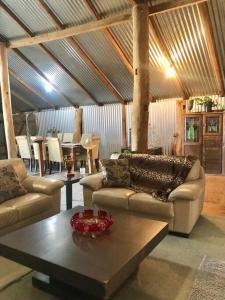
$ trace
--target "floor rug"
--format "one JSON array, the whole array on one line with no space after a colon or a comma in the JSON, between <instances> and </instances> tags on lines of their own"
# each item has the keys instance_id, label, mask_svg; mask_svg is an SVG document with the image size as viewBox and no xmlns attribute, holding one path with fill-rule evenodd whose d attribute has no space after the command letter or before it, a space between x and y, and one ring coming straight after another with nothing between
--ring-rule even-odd
<instances>
[{"instance_id":1,"label":"floor rug","mask_svg":"<svg viewBox=\"0 0 225 300\"><path fill-rule=\"evenodd\" d=\"M205 256L200 265L198 274L195 281L189 300L225 300L225 261L220 260Z\"/></svg>"},{"instance_id":2,"label":"floor rug","mask_svg":"<svg viewBox=\"0 0 225 300\"><path fill-rule=\"evenodd\" d=\"M4 289L7 286L13 282L17 281L18 280L22 277L32 271L28 268L14 262L5 258L0 256L0 290Z\"/></svg>"}]
</instances>

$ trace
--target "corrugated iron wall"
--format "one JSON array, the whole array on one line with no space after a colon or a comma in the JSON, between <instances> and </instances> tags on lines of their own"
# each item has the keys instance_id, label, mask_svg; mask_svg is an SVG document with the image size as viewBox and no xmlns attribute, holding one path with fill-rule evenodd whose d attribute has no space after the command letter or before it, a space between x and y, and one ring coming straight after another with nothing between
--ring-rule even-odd
<instances>
[{"instance_id":1,"label":"corrugated iron wall","mask_svg":"<svg viewBox=\"0 0 225 300\"><path fill-rule=\"evenodd\" d=\"M75 109L71 107L67 107L69 108L64 108L57 110L48 110L36 113L37 120L39 128L39 135L44 136L48 135L47 134L48 130L55 128L57 130L61 132L73 132L74 130L75 114Z\"/></svg>"},{"instance_id":2,"label":"corrugated iron wall","mask_svg":"<svg viewBox=\"0 0 225 300\"><path fill-rule=\"evenodd\" d=\"M96 106L83 106L83 133L91 133L101 136L100 158L108 158L111 153L120 151L122 143L121 105L117 104L110 104L102 107ZM162 146L165 154L170 154L174 135L176 128L176 101L174 99L165 101L163 100L151 104L149 108L149 146ZM75 112L73 108L66 108L55 111L51 110L43 111L36 114L39 126L39 134L46 136L48 130L54 128L62 132L72 132L74 128ZM126 105L126 111L127 121L126 119L128 146L131 143L130 138L129 129L131 128L132 116L132 103Z\"/></svg>"},{"instance_id":3,"label":"corrugated iron wall","mask_svg":"<svg viewBox=\"0 0 225 300\"><path fill-rule=\"evenodd\" d=\"M122 138L121 109L119 104L109 104L111 105L106 105L102 107L94 106L87 106L83 107L83 133L92 133L100 136L101 140L100 157L103 158L109 158L110 154L114 152L119 152L121 148Z\"/></svg>"}]
</instances>

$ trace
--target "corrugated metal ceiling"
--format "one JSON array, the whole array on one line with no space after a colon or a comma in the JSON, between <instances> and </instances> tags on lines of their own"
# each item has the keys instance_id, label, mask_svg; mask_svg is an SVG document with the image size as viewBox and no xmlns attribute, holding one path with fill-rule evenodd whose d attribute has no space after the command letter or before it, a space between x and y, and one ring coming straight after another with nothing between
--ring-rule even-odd
<instances>
[{"instance_id":1,"label":"corrugated metal ceiling","mask_svg":"<svg viewBox=\"0 0 225 300\"><path fill-rule=\"evenodd\" d=\"M213 70L199 12L198 5L188 7L150 17L154 22L167 49L182 84L191 96L219 93ZM132 78L125 65L119 56L101 32L93 32L78 36L76 39L98 67L107 77L122 97L126 100L132 100ZM70 46L66 40L61 40L44 44L58 59L100 103L112 103L117 102L116 98L99 78L95 72L75 50ZM39 46L34 46L20 49L27 58L44 73L54 75L54 81L60 91L68 97L75 103L82 105L94 104L87 95L64 70L57 65L48 55L43 53ZM173 79L167 79L165 75L165 62L169 64L154 38L150 35L149 55L150 59L150 92L156 98L169 98L181 96L181 92ZM4 4L8 6L19 19L35 34L56 30L56 26L40 6L38 1L26 0L3 0ZM67 26L77 25L96 20L84 1L72 0L65 1L55 0L45 0L45 2L61 22ZM11 69L41 94L48 98L50 103L56 106L64 106L68 105L57 92L46 93L43 81L38 74L10 49L9 54L9 64ZM208 4L220 65L223 75L223 80L225 85L225 22L225 0L209 0ZM127 22L110 28L113 36L132 65L132 22ZM91 0L98 14L102 18L120 13L130 8L130 2L126 0L115 0L111 1ZM0 36L9 40L27 36L24 31L8 14L0 10ZM162 3L169 2L169 0L149 0L149 7ZM37 107L44 101L36 99ZM22 89L17 87L18 92L22 93ZM28 95L24 92L24 96L28 97ZM13 88L17 88L14 83ZM47 105L43 104L41 108Z\"/></svg>"}]
</instances>

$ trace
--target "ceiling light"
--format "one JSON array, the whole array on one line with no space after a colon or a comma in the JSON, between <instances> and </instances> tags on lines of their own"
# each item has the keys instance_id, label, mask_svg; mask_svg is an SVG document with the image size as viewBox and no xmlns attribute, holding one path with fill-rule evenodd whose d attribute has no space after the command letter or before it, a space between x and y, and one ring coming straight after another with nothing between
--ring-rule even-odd
<instances>
[{"instance_id":1,"label":"ceiling light","mask_svg":"<svg viewBox=\"0 0 225 300\"><path fill-rule=\"evenodd\" d=\"M166 71L166 76L167 78L171 78L175 77L176 73L174 67L171 66L167 68Z\"/></svg>"}]
</instances>

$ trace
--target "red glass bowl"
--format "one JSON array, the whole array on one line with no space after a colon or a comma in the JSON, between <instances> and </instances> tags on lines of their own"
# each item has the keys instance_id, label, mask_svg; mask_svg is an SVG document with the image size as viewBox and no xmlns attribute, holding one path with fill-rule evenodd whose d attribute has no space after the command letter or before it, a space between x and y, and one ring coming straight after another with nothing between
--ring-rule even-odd
<instances>
[{"instance_id":1,"label":"red glass bowl","mask_svg":"<svg viewBox=\"0 0 225 300\"><path fill-rule=\"evenodd\" d=\"M91 235L92 236L96 234L105 232L113 223L112 216L111 214L103 210L97 210L88 209L81 211L74 214L71 219L70 223L72 228L75 232L79 232L87 235Z\"/></svg>"}]
</instances>

